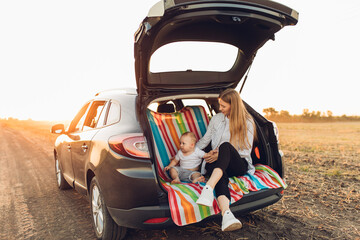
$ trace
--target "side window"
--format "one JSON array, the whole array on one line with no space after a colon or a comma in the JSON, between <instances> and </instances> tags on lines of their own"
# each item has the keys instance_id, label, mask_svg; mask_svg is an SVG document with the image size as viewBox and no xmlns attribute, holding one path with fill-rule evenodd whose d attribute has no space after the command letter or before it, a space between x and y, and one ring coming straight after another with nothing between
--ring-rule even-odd
<instances>
[{"instance_id":1,"label":"side window","mask_svg":"<svg viewBox=\"0 0 360 240\"><path fill-rule=\"evenodd\" d=\"M106 125L109 125L118 122L120 119L120 105L116 102L112 101L111 103L110 101L110 105L106 122Z\"/></svg>"},{"instance_id":2,"label":"side window","mask_svg":"<svg viewBox=\"0 0 360 240\"><path fill-rule=\"evenodd\" d=\"M86 114L84 114L81 118L77 124L75 128L75 131L81 131L83 127L83 125L85 121Z\"/></svg>"},{"instance_id":3,"label":"side window","mask_svg":"<svg viewBox=\"0 0 360 240\"><path fill-rule=\"evenodd\" d=\"M97 128L103 127L105 124L105 119L109 103L108 101L103 108L100 114L99 118L97 122L96 127Z\"/></svg>"},{"instance_id":4,"label":"side window","mask_svg":"<svg viewBox=\"0 0 360 240\"><path fill-rule=\"evenodd\" d=\"M88 103L84 105L80 110L72 121L69 127L69 132L75 132L81 130L84 122L85 120L86 115L88 107L89 107L90 103Z\"/></svg>"},{"instance_id":5,"label":"side window","mask_svg":"<svg viewBox=\"0 0 360 240\"><path fill-rule=\"evenodd\" d=\"M83 130L87 130L95 128L96 126L102 111L104 107L106 102L104 101L94 101L91 106L89 110L86 118L84 123Z\"/></svg>"}]
</instances>

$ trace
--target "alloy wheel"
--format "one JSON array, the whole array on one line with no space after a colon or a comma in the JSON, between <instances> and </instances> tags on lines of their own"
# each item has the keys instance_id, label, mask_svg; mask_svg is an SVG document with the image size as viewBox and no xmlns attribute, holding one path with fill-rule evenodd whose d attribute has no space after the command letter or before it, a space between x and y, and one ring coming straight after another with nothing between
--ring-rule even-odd
<instances>
[{"instance_id":1,"label":"alloy wheel","mask_svg":"<svg viewBox=\"0 0 360 240\"><path fill-rule=\"evenodd\" d=\"M92 189L92 200L91 198L92 204L92 210L93 218L96 230L100 236L102 234L104 227L104 222L103 207L100 193L99 189L95 184Z\"/></svg>"}]
</instances>

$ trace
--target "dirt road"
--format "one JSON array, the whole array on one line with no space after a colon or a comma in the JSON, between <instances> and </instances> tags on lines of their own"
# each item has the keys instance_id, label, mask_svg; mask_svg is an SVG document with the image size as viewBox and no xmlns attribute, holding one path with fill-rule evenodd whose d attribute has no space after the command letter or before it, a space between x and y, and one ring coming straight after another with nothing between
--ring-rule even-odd
<instances>
[{"instance_id":1,"label":"dirt road","mask_svg":"<svg viewBox=\"0 0 360 240\"><path fill-rule=\"evenodd\" d=\"M296 146L286 142L285 147L285 153L288 157L286 169L288 188L283 199L274 205L245 216L238 216L244 225L243 229L229 233L220 232L220 219L204 222L196 225L160 230L147 231L129 229L127 239L185 239L192 238L200 240L231 239L359 239L359 185L359 180L357 175L346 176L342 170L342 165L333 164L340 173L331 174L322 174L311 170L313 166L328 162L334 160L321 157L323 153L311 152L307 148L304 156L304 151L295 150ZM86 197L81 196L74 190L61 191L56 187L52 153L53 138L49 135L47 130L43 133L35 134L36 131L30 131L0 123L0 239L95 239L91 223L89 204ZM342 161L348 157L346 164L352 164L356 169L360 168L358 153L347 156L344 150ZM319 187L331 186L330 190L338 193L332 195L325 191L318 191ZM327 163L319 168L326 170ZM294 135L288 136L295 140ZM306 160L306 167L302 164Z\"/></svg>"},{"instance_id":2,"label":"dirt road","mask_svg":"<svg viewBox=\"0 0 360 240\"><path fill-rule=\"evenodd\" d=\"M0 127L0 207L1 211L0 220L0 239L94 239L87 200L74 191L60 191L56 188L53 167L51 147L51 143L47 142L39 136L26 136L26 132L22 132L9 128Z\"/></svg>"}]
</instances>

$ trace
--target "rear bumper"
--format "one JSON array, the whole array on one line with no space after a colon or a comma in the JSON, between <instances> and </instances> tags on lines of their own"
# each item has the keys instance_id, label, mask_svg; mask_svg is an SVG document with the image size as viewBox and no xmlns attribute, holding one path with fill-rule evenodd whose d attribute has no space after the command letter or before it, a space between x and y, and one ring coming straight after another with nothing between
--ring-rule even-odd
<instances>
[{"instance_id":1,"label":"rear bumper","mask_svg":"<svg viewBox=\"0 0 360 240\"><path fill-rule=\"evenodd\" d=\"M169 205L166 203L158 206L152 206L140 207L127 210L112 208L108 207L108 211L114 220L118 225L131 228L144 229L160 229L168 227L175 226L174 222L172 220ZM283 188L276 189L266 189L255 192L251 192L247 194L240 200L230 206L232 211L236 215L240 215L266 207L279 201L282 197L281 190L282 192ZM168 219L160 223L147 223L144 221L155 218L166 218ZM203 220L213 219L220 216L218 215L211 216Z\"/></svg>"},{"instance_id":2,"label":"rear bumper","mask_svg":"<svg viewBox=\"0 0 360 240\"><path fill-rule=\"evenodd\" d=\"M172 220L169 205L167 204L157 206L152 206L140 207L127 210L112 208L108 207L108 211L114 220L118 225L130 228L143 229L157 229L164 228L172 226L176 226ZM167 220L160 223L146 223L145 221L155 218L167 218Z\"/></svg>"},{"instance_id":3,"label":"rear bumper","mask_svg":"<svg viewBox=\"0 0 360 240\"><path fill-rule=\"evenodd\" d=\"M230 206L232 211L236 214L239 215L248 213L268 206L273 204L280 200L282 197L281 191L282 193L283 189L284 188L280 188L276 189L268 189L262 190L255 192L251 192L235 203Z\"/></svg>"}]
</instances>

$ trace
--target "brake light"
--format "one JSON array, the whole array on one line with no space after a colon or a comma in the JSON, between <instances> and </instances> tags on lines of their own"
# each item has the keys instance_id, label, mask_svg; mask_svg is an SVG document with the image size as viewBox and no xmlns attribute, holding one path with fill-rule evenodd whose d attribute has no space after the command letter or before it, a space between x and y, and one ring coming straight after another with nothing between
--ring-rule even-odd
<instances>
[{"instance_id":1,"label":"brake light","mask_svg":"<svg viewBox=\"0 0 360 240\"><path fill-rule=\"evenodd\" d=\"M153 219L149 219L145 221L144 222L144 223L151 224L157 224L166 222L169 218L151 218Z\"/></svg>"},{"instance_id":2,"label":"brake light","mask_svg":"<svg viewBox=\"0 0 360 240\"><path fill-rule=\"evenodd\" d=\"M149 153L145 137L143 135L139 134L134 134L130 135L122 135L110 137L108 142L111 149L115 152L124 156L135 158L144 159L149 159Z\"/></svg>"}]
</instances>

